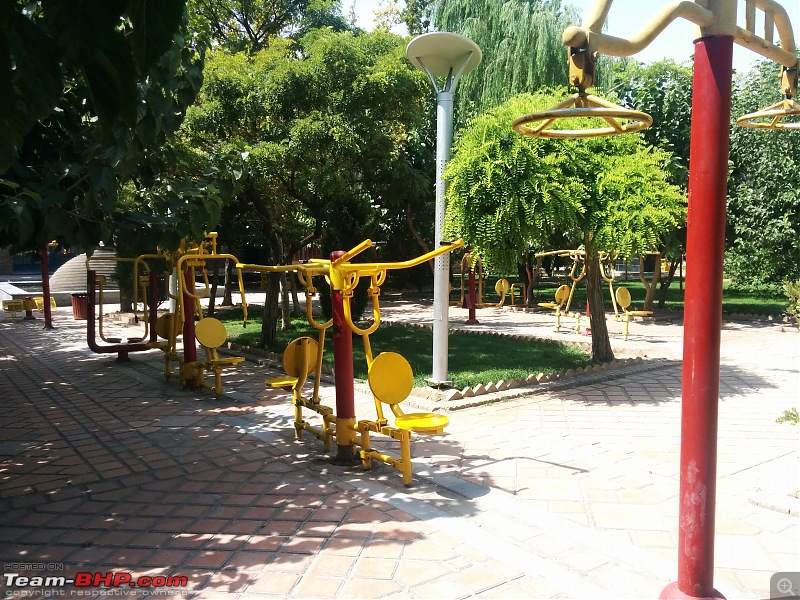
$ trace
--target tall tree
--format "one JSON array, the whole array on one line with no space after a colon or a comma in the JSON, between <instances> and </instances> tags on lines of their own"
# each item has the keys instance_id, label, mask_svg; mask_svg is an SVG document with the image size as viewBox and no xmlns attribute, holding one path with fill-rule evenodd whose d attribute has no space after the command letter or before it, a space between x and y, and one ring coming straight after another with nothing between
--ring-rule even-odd
<instances>
[{"instance_id":1,"label":"tall tree","mask_svg":"<svg viewBox=\"0 0 800 600\"><path fill-rule=\"evenodd\" d=\"M256 52L266 47L272 38L276 37L292 24L298 21L303 12L309 5L309 0L188 0L188 5L192 18L192 26L195 31L201 34L208 46L218 46L233 52L241 51Z\"/></svg>"},{"instance_id":2,"label":"tall tree","mask_svg":"<svg viewBox=\"0 0 800 600\"><path fill-rule=\"evenodd\" d=\"M614 65L611 80L621 103L627 107L648 113L653 117L653 125L641 132L643 139L650 144L668 151L668 160L664 166L671 182L681 187L685 193L688 189L689 151L693 73L691 65L680 65L671 60L660 61L647 65L634 60L628 60ZM656 257L652 280L648 281L644 272L644 257L639 257L640 270L639 277L647 291L645 310L650 310L656 287L660 283L659 298L659 308L663 308L666 300L666 294L684 254L686 230L682 227L665 237ZM667 277L661 277L660 259L663 255L671 261Z\"/></svg>"},{"instance_id":3,"label":"tall tree","mask_svg":"<svg viewBox=\"0 0 800 600\"><path fill-rule=\"evenodd\" d=\"M11 245L15 251L38 249L54 238L65 244L91 248L100 241L112 242L117 234L130 236L132 232L155 245L174 246L183 236L197 236L219 210L217 190L205 180L190 180L164 167L171 162L163 147L171 134L179 127L187 106L192 102L202 82L202 56L189 45L184 30L177 29L185 20L181 5L172 31L165 26L174 4L166 1L163 14L148 11L143 3L131 0L124 2L42 3L13 14L6 32L11 38L21 30L34 31L45 50L26 48L27 58L15 44L10 44L10 54L18 63L12 87L19 94L39 78L60 92L51 101L39 97L40 109L27 111L31 123L18 145L12 136L1 138L18 156L9 156L0 188L0 245ZM33 56L50 68L44 74L33 67ZM120 201L119 190L126 185L125 202ZM158 42L148 46L149 35L159 36Z\"/></svg>"},{"instance_id":4,"label":"tall tree","mask_svg":"<svg viewBox=\"0 0 800 600\"><path fill-rule=\"evenodd\" d=\"M780 285L783 280L800 280L800 212L797 208L800 203L800 133L799 129L776 131L743 128L733 123L731 132L726 255L726 273L740 285ZM757 111L782 99L779 88L778 65L766 60L755 65L749 73L735 80L732 116L736 117Z\"/></svg>"},{"instance_id":5,"label":"tall tree","mask_svg":"<svg viewBox=\"0 0 800 600\"><path fill-rule=\"evenodd\" d=\"M667 181L663 167L668 158L665 152L648 146L636 135L606 137L583 140L553 140L524 137L512 131L509 124L516 116L551 106L561 97L543 92L535 95L520 95L473 120L455 145L454 156L444 173L449 180L447 226L451 235L459 235L496 269L512 270L530 245L545 246L555 232L565 232L586 249L587 293L591 316L593 360L606 361L613 359L605 318L601 290L600 251L607 251L629 256L655 249L663 238L685 218L685 197L678 188ZM567 122L563 127L576 129L586 125Z\"/></svg>"},{"instance_id":6,"label":"tall tree","mask_svg":"<svg viewBox=\"0 0 800 600\"><path fill-rule=\"evenodd\" d=\"M566 27L578 21L578 15L572 7L562 5L561 0L437 0L431 5L433 22L437 30L459 33L468 37L478 44L483 53L483 61L473 74L460 83L457 98L458 106L464 109L473 105L475 112L481 112L506 100L516 94L532 91L544 86L564 85L567 81L567 66L566 51L562 41L562 33Z\"/></svg>"},{"instance_id":7,"label":"tall tree","mask_svg":"<svg viewBox=\"0 0 800 600\"><path fill-rule=\"evenodd\" d=\"M247 214L253 226L263 231L271 264L286 261L310 241L323 240L323 253L348 247L379 232L378 217L387 210L396 211L414 198L429 180L414 169L415 148L413 131L420 122L429 89L423 75L405 59L403 38L383 32L360 35L315 29L295 45L291 40L274 40L268 48L252 55L215 53L209 58L199 104L190 111L184 130L185 145L203 150L211 166L217 155L237 148L248 155L240 164L246 171L236 200L249 208ZM276 277L268 290L270 312L263 328L263 343L268 344L274 340L278 282Z\"/></svg>"}]
</instances>

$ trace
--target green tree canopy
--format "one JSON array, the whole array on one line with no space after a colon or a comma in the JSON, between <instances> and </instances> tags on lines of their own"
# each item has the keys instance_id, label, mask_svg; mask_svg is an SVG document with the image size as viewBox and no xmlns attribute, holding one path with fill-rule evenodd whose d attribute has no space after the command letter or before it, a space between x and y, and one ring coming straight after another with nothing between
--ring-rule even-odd
<instances>
[{"instance_id":1,"label":"green tree canopy","mask_svg":"<svg viewBox=\"0 0 800 600\"><path fill-rule=\"evenodd\" d=\"M458 106L464 108L472 106L475 112L482 112L522 92L529 92L545 86L566 85L568 68L566 51L562 41L562 33L566 27L578 21L578 15L571 6L563 6L561 0L508 0L501 2L490 0L437 0L428 7L432 12L432 20L437 30L462 34L476 42L483 52L483 61L472 75L460 82L457 97Z\"/></svg>"},{"instance_id":2,"label":"green tree canopy","mask_svg":"<svg viewBox=\"0 0 800 600\"><path fill-rule=\"evenodd\" d=\"M205 155L207 165L219 165L217 157L237 150L247 157L235 164L244 171L237 201L253 224L263 232L271 263L287 260L310 241L321 240L323 252L349 247L370 236L380 235L379 218L388 211L399 213L407 203L417 202L431 180L415 168L415 156L419 149L414 130L421 122L425 100L429 95L427 80L405 59L403 38L384 32L361 34L316 29L303 38L299 46L287 39L275 39L267 48L253 55L216 52L208 59L205 83L198 104L189 113L183 132L184 145ZM265 330L265 343L269 343L273 330ZM264 327L274 327L269 317Z\"/></svg>"},{"instance_id":3,"label":"green tree canopy","mask_svg":"<svg viewBox=\"0 0 800 600\"><path fill-rule=\"evenodd\" d=\"M587 288L592 316L594 360L608 360L613 356L609 344L600 289L599 252L604 251L630 256L657 249L666 235L681 225L685 218L685 197L677 187L669 183L663 167L669 157L666 152L645 144L637 134L573 140L537 139L516 134L510 127L513 117L552 106L565 94L558 92L520 95L471 121L454 147L454 156L444 174L449 179L447 225L450 235L459 235L497 270L510 270L532 245L543 249L555 235L566 235L585 247L587 255ZM586 126L567 122L563 124L566 129Z\"/></svg>"},{"instance_id":4,"label":"green tree canopy","mask_svg":"<svg viewBox=\"0 0 800 600\"><path fill-rule=\"evenodd\" d=\"M13 251L38 249L54 239L66 244L91 248L101 241L112 242L117 235L147 239L154 245L176 246L181 237L196 237L219 212L219 199L216 187L201 179L190 180L175 170L166 142L181 123L186 107L193 101L202 81L202 56L189 45L180 10L171 32L164 21L172 13L173 2L167 2L162 16L148 11L144 3L130 2L40 3L12 16L16 27L35 28L43 46L53 51L51 69L42 74L30 58L20 58L13 83L17 94L39 77L59 93L27 114L31 123L18 144L11 135L1 138L10 152L0 188L0 245L11 245ZM149 45L148 35L161 36L156 45ZM118 193L125 187L123 202Z\"/></svg>"},{"instance_id":5,"label":"green tree canopy","mask_svg":"<svg viewBox=\"0 0 800 600\"><path fill-rule=\"evenodd\" d=\"M785 279L794 281L800 278L800 140L800 133L797 129L777 131L742 128L733 122L731 131L726 254L726 273L741 285L779 285ZM781 100L778 79L779 68L774 62L764 60L760 62L746 75L735 80L732 111L733 118L754 112Z\"/></svg>"},{"instance_id":6,"label":"green tree canopy","mask_svg":"<svg viewBox=\"0 0 800 600\"><path fill-rule=\"evenodd\" d=\"M91 106L89 112L98 118L108 132L118 118L130 127L135 124L139 100L136 93L137 83L172 45L184 12L185 0L163 0L156 9L146 0L84 0L78 3L41 0L33 2L4 2L0 11L0 99L4 108L0 121L3 131L0 141L0 171L4 171L10 164L28 133L37 123L51 115L66 91L79 91Z\"/></svg>"},{"instance_id":7,"label":"green tree canopy","mask_svg":"<svg viewBox=\"0 0 800 600\"><path fill-rule=\"evenodd\" d=\"M645 65L635 60L628 60L617 64L613 70L612 83L623 106L649 114L653 119L653 124L641 132L642 137L648 144L668 151L670 160L666 165L672 182L686 189L688 181L689 145L690 138L693 73L691 66L681 65L671 60L660 61Z\"/></svg>"}]
</instances>

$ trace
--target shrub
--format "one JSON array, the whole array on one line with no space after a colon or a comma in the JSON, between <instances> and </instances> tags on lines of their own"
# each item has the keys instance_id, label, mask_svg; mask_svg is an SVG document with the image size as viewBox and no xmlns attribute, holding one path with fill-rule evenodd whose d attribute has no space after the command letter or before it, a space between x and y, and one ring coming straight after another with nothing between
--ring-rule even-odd
<instances>
[{"instance_id":1,"label":"shrub","mask_svg":"<svg viewBox=\"0 0 800 600\"><path fill-rule=\"evenodd\" d=\"M784 282L783 287L784 294L788 297L789 303L786 312L795 322L796 325L800 325L800 280L792 282L788 280Z\"/></svg>"}]
</instances>

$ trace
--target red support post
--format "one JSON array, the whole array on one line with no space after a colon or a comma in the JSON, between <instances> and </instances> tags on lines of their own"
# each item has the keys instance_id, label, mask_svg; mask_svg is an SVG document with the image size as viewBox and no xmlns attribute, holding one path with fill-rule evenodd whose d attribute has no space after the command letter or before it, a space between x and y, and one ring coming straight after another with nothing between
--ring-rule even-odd
<instances>
[{"instance_id":1,"label":"red support post","mask_svg":"<svg viewBox=\"0 0 800 600\"><path fill-rule=\"evenodd\" d=\"M35 307L35 302L32 297L25 297L23 301L23 307L25 311L25 317L23 317L23 320L36 320L36 317L32 314Z\"/></svg>"},{"instance_id":2,"label":"red support post","mask_svg":"<svg viewBox=\"0 0 800 600\"><path fill-rule=\"evenodd\" d=\"M686 254L687 265L684 314L684 330L678 548L678 581L666 587L660 595L661 599L692 598L725 598L713 587L715 519L716 474L723 266L730 119L733 40L731 36L720 35L701 38L695 45Z\"/></svg>"},{"instance_id":3,"label":"red support post","mask_svg":"<svg viewBox=\"0 0 800 600\"><path fill-rule=\"evenodd\" d=\"M44 322L44 329L53 329L51 304L50 306L51 296L49 284L49 254L47 246L40 250L41 262L41 269L43 300Z\"/></svg>"},{"instance_id":4,"label":"red support post","mask_svg":"<svg viewBox=\"0 0 800 600\"><path fill-rule=\"evenodd\" d=\"M332 463L339 465L351 465L358 462L355 427L356 423L354 389L353 346L352 340L353 332L347 324L344 313L344 300L343 291L340 287L341 282L331 273L331 293L336 406L336 426L337 454ZM344 255L345 251L336 251L330 254L331 262Z\"/></svg>"}]
</instances>

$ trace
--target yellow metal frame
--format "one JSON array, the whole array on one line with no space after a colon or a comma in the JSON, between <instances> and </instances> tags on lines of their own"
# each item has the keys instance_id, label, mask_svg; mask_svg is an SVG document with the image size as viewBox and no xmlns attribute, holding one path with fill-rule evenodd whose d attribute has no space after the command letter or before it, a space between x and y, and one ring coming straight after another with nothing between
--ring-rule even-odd
<instances>
[{"instance_id":1,"label":"yellow metal frame","mask_svg":"<svg viewBox=\"0 0 800 600\"><path fill-rule=\"evenodd\" d=\"M283 366L287 376L265 380L265 384L274 388L278 387L291 390L294 409L294 416L295 438L301 440L303 431L308 431L323 442L326 451L330 451L332 447L332 440L335 435L335 416L332 408L321 404L318 397L318 386L315 382L315 392L312 398L303 398L302 389L307 378L312 372L320 373L322 358L322 350L319 343L310 337L302 337L294 340L287 347L283 355ZM312 425L303 418L302 408L307 408L313 410L322 416L322 427L318 428Z\"/></svg>"},{"instance_id":2,"label":"yellow metal frame","mask_svg":"<svg viewBox=\"0 0 800 600\"><path fill-rule=\"evenodd\" d=\"M380 326L380 286L386 281L387 271L412 267L463 246L463 239L452 242L416 258L398 262L356 263L350 262L357 256L374 245L369 238L334 260L314 259L308 262L285 265L265 265L236 263L240 282L244 270L265 273L294 271L306 289L306 312L308 321L319 331L319 342L311 346L312 338L300 338L292 342L284 353L284 369L288 375L264 381L267 386L291 389L295 414L295 436L299 440L303 431L309 431L325 443L326 450L330 451L332 438L351 440L361 446L360 455L364 469L371 469L371 460L377 460L387 463L401 471L404 484L411 484L412 468L410 448L411 432L440 434L450 418L432 413L404 414L398 405L410 392L413 385L413 372L409 380L410 365L396 372L381 365L390 361L394 364L409 364L403 357L395 353L382 353L374 361L369 336ZM325 332L332 324L332 320L320 324L314 319L311 299L317 290L313 287L313 276L326 276L332 288L342 293L344 319L351 331L361 336L364 344L369 372L375 374L370 377L370 385L381 380L391 381L388 397L381 382L376 384L380 397L373 391L377 415L377 420L347 420L340 423L329 407L322 405L319 399L319 388ZM372 301L373 321L368 327L360 327L354 322L351 307L351 298L362 276L371 278L368 294ZM377 452L370 445L370 432L379 433L401 441L401 458ZM311 426L303 419L302 408L310 408L323 416L322 429ZM303 384L312 370L317 372L312 399L305 399L302 394ZM395 417L394 427L390 426L383 412L382 403L389 404ZM391 354L394 359L380 358L386 354ZM373 366L377 360L379 365L374 372Z\"/></svg>"},{"instance_id":3,"label":"yellow metal frame","mask_svg":"<svg viewBox=\"0 0 800 600\"><path fill-rule=\"evenodd\" d=\"M34 301L36 305L36 310L41 313L44 312L45 304L44 297L34 297ZM58 307L54 298L51 295L50 300L50 306L51 310L56 311Z\"/></svg>"},{"instance_id":4,"label":"yellow metal frame","mask_svg":"<svg viewBox=\"0 0 800 600\"><path fill-rule=\"evenodd\" d=\"M404 413L399 404L409 396L413 388L413 372L409 363L402 355L392 352L382 352L373 360L368 352L368 382L374 398L377 416L376 420L359 419L356 429L360 434L361 458L363 468L369 470L372 465L372 460L378 460L393 467L401 472L404 485L412 484L411 436L412 432L428 434L441 434L449 422L449 416L428 412ZM370 433L377 433L400 441L400 457L380 452L371 447ZM389 425L383 410L383 404L388 405L394 416L394 426ZM365 336L365 348L368 348L367 336Z\"/></svg>"},{"instance_id":5,"label":"yellow metal frame","mask_svg":"<svg viewBox=\"0 0 800 600\"><path fill-rule=\"evenodd\" d=\"M521 116L513 122L513 129L524 135L551 138L582 138L626 133L641 130L652 124L652 118L645 113L630 110L585 93L594 83L595 65L599 55L632 56L644 49L673 21L680 18L687 19L697 25L696 39L717 35L732 36L735 42L781 65L781 91L787 100L737 119L741 126L770 129L799 129L800 125L783 119L800 115L800 106L792 99L796 96L800 66L791 25L785 8L773 0L746 0L745 28L737 27L737 4L732 0L677 1L665 7L631 39L616 37L602 32L613 0L597 0L586 13L582 26L569 26L563 33L563 42L569 49L569 82L579 89L577 94L547 110ZM608 123L609 127L564 130L547 129L557 120L577 117L600 117ZM756 34L757 10L763 12L763 37ZM773 38L777 28L780 45L775 44Z\"/></svg>"},{"instance_id":6,"label":"yellow metal frame","mask_svg":"<svg viewBox=\"0 0 800 600\"><path fill-rule=\"evenodd\" d=\"M215 377L215 384L211 388L218 397L224 392L221 379L222 371L226 368L235 366L245 361L245 357L235 356L220 358L218 348L222 346L227 339L227 331L223 323L214 317L205 317L195 324L195 337L202 347L206 356L205 362L198 362L197 375L196 379L201 387L209 387L205 384L203 376L205 371L213 372Z\"/></svg>"},{"instance_id":7,"label":"yellow metal frame","mask_svg":"<svg viewBox=\"0 0 800 600\"><path fill-rule=\"evenodd\" d=\"M466 267L476 273L477 299L476 308L493 307L498 308L503 306L505 302L506 296L510 293L512 307L515 303L515 291L521 288L521 298L524 300L527 288L524 283L511 283L505 278L498 279L495 285L495 291L499 297L498 303L486 303L484 297L484 273L482 260L479 255L473 251L465 253L461 260L460 287L460 297L458 301L454 302L450 302L450 306L463 306L468 292L466 281L468 280L468 273L465 278Z\"/></svg>"},{"instance_id":8,"label":"yellow metal frame","mask_svg":"<svg viewBox=\"0 0 800 600\"><path fill-rule=\"evenodd\" d=\"M141 284L142 319L144 323L144 332L140 337L128 338L125 343L140 343L147 339L149 332L149 312L153 307L149 307L147 289L149 285L148 276L138 276L138 267L140 263L144 266L146 275L150 272L149 265L137 259L112 256L104 256L102 257L87 257L86 262L87 270L91 268L91 261L100 261L120 263L132 262L134 266L133 275L133 295L134 317L138 322L139 286ZM104 274L96 273L98 334L101 340L110 344L122 343L121 338L107 338L104 333L103 326L104 289L107 279Z\"/></svg>"},{"instance_id":9,"label":"yellow metal frame","mask_svg":"<svg viewBox=\"0 0 800 600\"><path fill-rule=\"evenodd\" d=\"M641 311L634 310L632 311L628 310L632 300L629 290L624 287L619 287L616 292L616 301L622 309L624 314L624 332L623 330L624 339L627 340L629 333L629 324L632 317L640 317L651 316L654 312L641 310Z\"/></svg>"},{"instance_id":10,"label":"yellow metal frame","mask_svg":"<svg viewBox=\"0 0 800 600\"><path fill-rule=\"evenodd\" d=\"M478 254L473 251L469 251L464 254L460 263L460 297L458 301L449 303L452 306L463 306L468 292L468 269L476 273L477 297L476 308L480 308L484 306L483 294L484 284L484 273L482 260Z\"/></svg>"},{"instance_id":11,"label":"yellow metal frame","mask_svg":"<svg viewBox=\"0 0 800 600\"><path fill-rule=\"evenodd\" d=\"M17 312L21 313L25 312L25 309L23 300L15 299L2 300L2 307L3 311L11 313L11 318L16 320L17 316Z\"/></svg>"}]
</instances>

